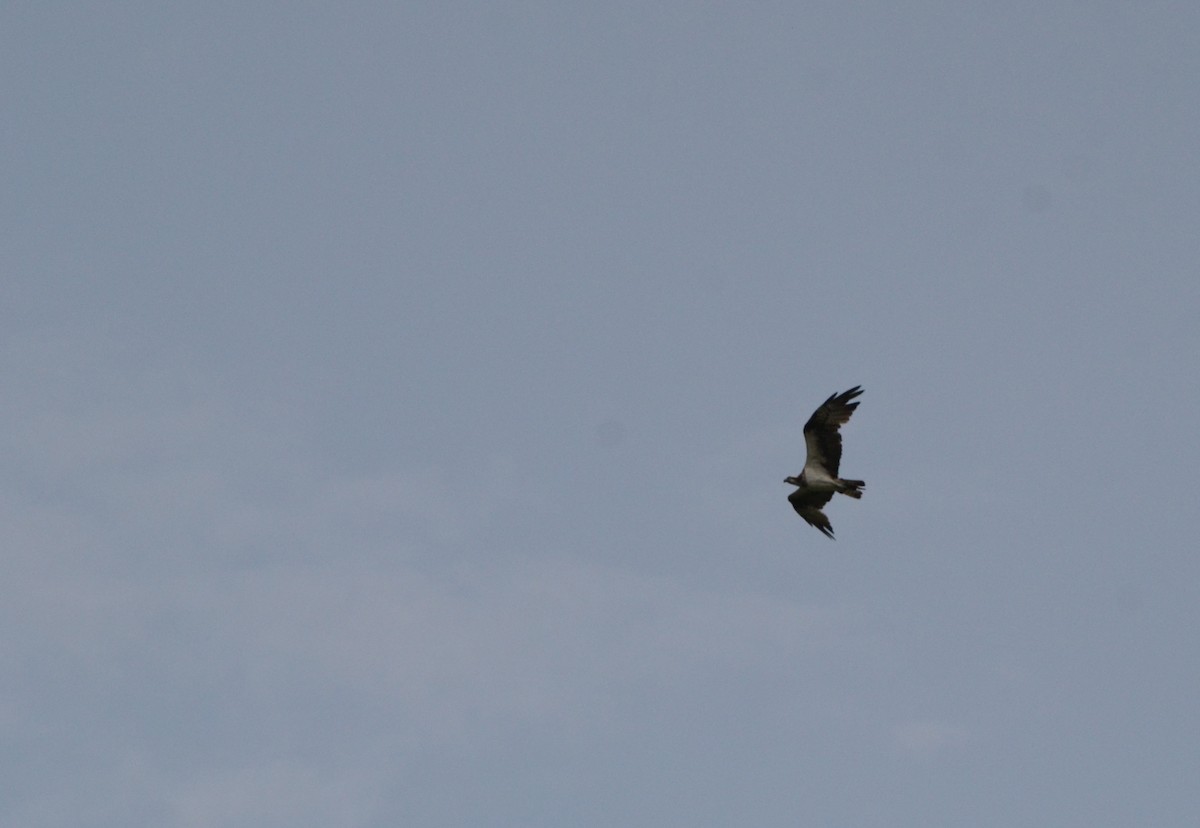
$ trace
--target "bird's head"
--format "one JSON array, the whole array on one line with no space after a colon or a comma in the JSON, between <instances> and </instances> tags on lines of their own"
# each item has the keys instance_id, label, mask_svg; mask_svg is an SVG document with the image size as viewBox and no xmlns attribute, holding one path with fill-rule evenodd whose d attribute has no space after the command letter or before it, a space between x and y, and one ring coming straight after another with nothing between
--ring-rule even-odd
<instances>
[{"instance_id":1,"label":"bird's head","mask_svg":"<svg viewBox=\"0 0 1200 828\"><path fill-rule=\"evenodd\" d=\"M802 484L799 478L792 476L788 476L790 477L785 478L784 483L799 487Z\"/></svg>"}]
</instances>

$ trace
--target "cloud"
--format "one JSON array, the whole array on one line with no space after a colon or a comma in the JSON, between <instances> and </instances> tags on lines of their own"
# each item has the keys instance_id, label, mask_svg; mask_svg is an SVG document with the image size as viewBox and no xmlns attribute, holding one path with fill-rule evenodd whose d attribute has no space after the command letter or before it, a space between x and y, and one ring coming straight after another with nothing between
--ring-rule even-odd
<instances>
[{"instance_id":1,"label":"cloud","mask_svg":"<svg viewBox=\"0 0 1200 828\"><path fill-rule=\"evenodd\" d=\"M164 805L169 824L187 828L204 828L227 825L292 826L366 825L371 823L374 816L372 803L378 800L378 792L360 779L337 773L319 772L312 767L281 762L272 762L215 770L174 784Z\"/></svg>"},{"instance_id":2,"label":"cloud","mask_svg":"<svg viewBox=\"0 0 1200 828\"><path fill-rule=\"evenodd\" d=\"M74 813L114 800L113 825L135 817L181 825L232 824L236 815L265 825L304 824L299 815L319 813L340 824L365 824L388 786L382 780L426 756L504 754L531 738L594 745L619 734L638 734L663 718L683 721L722 715L734 690L751 692L844 644L845 613L730 584L709 585L590 559L582 550L505 548L488 532L492 518L513 503L538 499L513 465L500 459L480 473L501 483L465 505L435 465L366 471L328 468L281 405L242 406L216 382L160 383L161 373L125 370L121 355L96 346L25 347L29 362L4 417L17 462L0 478L7 575L0 587L0 621L8 630L0 660L9 681L0 700L0 726L13 751L30 755L23 799L0 808L0 816L51 814L68 795ZM73 399L35 381L74 363L85 368L92 391Z\"/></svg>"},{"instance_id":3,"label":"cloud","mask_svg":"<svg viewBox=\"0 0 1200 828\"><path fill-rule=\"evenodd\" d=\"M964 728L944 722L928 720L912 720L898 724L893 728L892 735L899 747L908 753L923 756L930 756L964 746L971 740L971 734Z\"/></svg>"}]
</instances>

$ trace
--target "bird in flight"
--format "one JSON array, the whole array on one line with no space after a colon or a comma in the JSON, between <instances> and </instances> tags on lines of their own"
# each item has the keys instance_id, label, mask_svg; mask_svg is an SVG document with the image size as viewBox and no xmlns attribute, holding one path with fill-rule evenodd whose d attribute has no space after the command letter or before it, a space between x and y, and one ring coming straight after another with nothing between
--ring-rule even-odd
<instances>
[{"instance_id":1,"label":"bird in flight","mask_svg":"<svg viewBox=\"0 0 1200 828\"><path fill-rule=\"evenodd\" d=\"M831 395L810 417L803 429L807 451L804 469L798 477L787 477L784 482L799 487L787 497L795 510L809 525L816 528L829 538L834 538L832 525L822 509L837 492L859 500L862 496L863 480L843 479L838 476L842 449L840 427L848 421L859 404L855 399L863 393L859 385L843 393Z\"/></svg>"}]
</instances>

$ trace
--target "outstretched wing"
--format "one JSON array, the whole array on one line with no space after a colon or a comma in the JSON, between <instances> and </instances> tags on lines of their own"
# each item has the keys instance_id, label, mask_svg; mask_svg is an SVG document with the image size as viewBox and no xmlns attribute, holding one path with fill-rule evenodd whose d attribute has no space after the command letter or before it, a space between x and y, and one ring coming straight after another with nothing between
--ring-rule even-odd
<instances>
[{"instance_id":1,"label":"outstretched wing","mask_svg":"<svg viewBox=\"0 0 1200 828\"><path fill-rule=\"evenodd\" d=\"M847 422L859 404L855 399L863 393L860 385L843 393L831 395L811 416L804 427L807 454L805 466L821 468L829 477L837 478L838 474L842 450L842 442L839 427Z\"/></svg>"},{"instance_id":2,"label":"outstretched wing","mask_svg":"<svg viewBox=\"0 0 1200 828\"><path fill-rule=\"evenodd\" d=\"M816 528L829 538L834 538L833 529L829 519L822 510L832 497L833 492L814 492L810 490L798 489L788 496L788 498L796 512L810 525Z\"/></svg>"}]
</instances>

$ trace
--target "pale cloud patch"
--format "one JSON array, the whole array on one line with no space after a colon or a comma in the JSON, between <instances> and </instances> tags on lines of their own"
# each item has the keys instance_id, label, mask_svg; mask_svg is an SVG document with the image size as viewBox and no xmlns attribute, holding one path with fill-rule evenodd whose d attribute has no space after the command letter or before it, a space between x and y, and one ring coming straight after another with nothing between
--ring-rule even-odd
<instances>
[{"instance_id":1,"label":"pale cloud patch","mask_svg":"<svg viewBox=\"0 0 1200 828\"><path fill-rule=\"evenodd\" d=\"M247 411L213 382L171 383L155 372L126 373L97 349L62 347L26 348L31 365L3 417L17 464L4 476L1 539L9 550L0 617L13 633L0 648L0 666L15 679L0 697L0 726L10 742L58 758L65 781L43 776L10 815L53 806L73 785L82 811L115 786L134 799L152 789L173 824L304 824L304 814L319 814L324 824L360 824L378 772L360 757L378 757L392 771L423 751L485 753L536 736L590 744L644 724L648 699L659 715L687 717L687 704L716 710L725 687L751 688L843 649L855 621L847 612L730 584L711 586L594 561L568 550L506 550L488 535L489 522L515 505L545 502L514 461L497 455L472 473L490 483L476 498L464 499L449 472L433 465L358 473L325 469L300 428L266 400ZM37 378L51 369L89 376L90 385L73 398L43 392ZM823 715L790 698L778 704L787 715ZM37 359L63 362L35 371ZM102 761L88 751L103 744Z\"/></svg>"},{"instance_id":2,"label":"pale cloud patch","mask_svg":"<svg viewBox=\"0 0 1200 828\"><path fill-rule=\"evenodd\" d=\"M932 756L965 746L971 741L971 734L967 729L950 723L931 720L910 720L896 725L892 730L892 735L895 742L905 752L920 756Z\"/></svg>"},{"instance_id":3,"label":"pale cloud patch","mask_svg":"<svg viewBox=\"0 0 1200 828\"><path fill-rule=\"evenodd\" d=\"M359 826L372 824L380 794L362 778L285 762L269 762L213 771L170 783L165 805L170 824L179 828L210 828L214 826L256 825L265 828L303 826Z\"/></svg>"}]
</instances>

